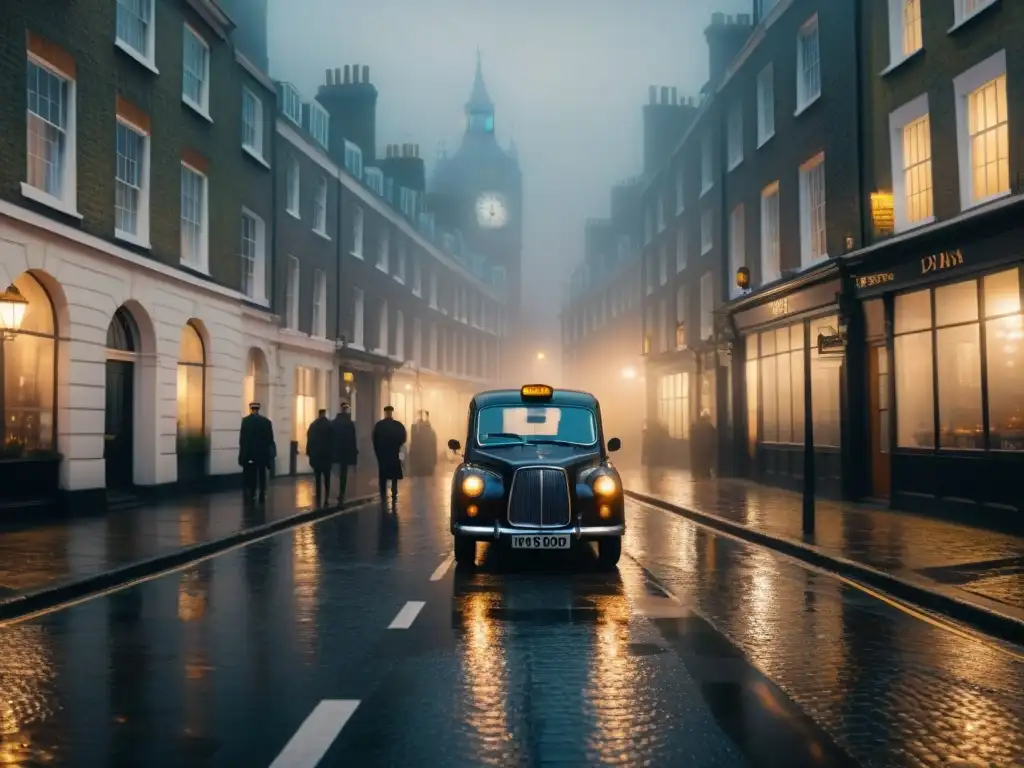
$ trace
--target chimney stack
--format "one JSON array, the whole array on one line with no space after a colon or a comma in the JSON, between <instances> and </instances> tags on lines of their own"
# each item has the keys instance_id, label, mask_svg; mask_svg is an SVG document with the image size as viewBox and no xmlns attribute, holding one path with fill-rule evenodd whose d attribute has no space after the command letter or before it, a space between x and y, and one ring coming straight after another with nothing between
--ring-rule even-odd
<instances>
[{"instance_id":1,"label":"chimney stack","mask_svg":"<svg viewBox=\"0 0 1024 768\"><path fill-rule=\"evenodd\" d=\"M377 158L376 129L376 106L379 92L369 83L369 68L358 64L346 64L326 71L325 85L319 87L316 99L330 115L329 130L329 143L331 158L340 165L344 165L345 140L359 147L362 152L365 166L372 166Z\"/></svg>"},{"instance_id":2,"label":"chimney stack","mask_svg":"<svg viewBox=\"0 0 1024 768\"><path fill-rule=\"evenodd\" d=\"M648 103L652 105L656 103L657 97L657 87L654 85L649 85L649 99Z\"/></svg>"},{"instance_id":3,"label":"chimney stack","mask_svg":"<svg viewBox=\"0 0 1024 768\"><path fill-rule=\"evenodd\" d=\"M719 13L712 14L711 25L704 30L708 46L709 66L709 80L708 85L712 90L719 85L732 62L742 49L753 30L750 14L739 14L735 18Z\"/></svg>"},{"instance_id":4,"label":"chimney stack","mask_svg":"<svg viewBox=\"0 0 1024 768\"><path fill-rule=\"evenodd\" d=\"M333 84L332 79L332 69L327 67L326 72L326 85L330 86Z\"/></svg>"},{"instance_id":5,"label":"chimney stack","mask_svg":"<svg viewBox=\"0 0 1024 768\"><path fill-rule=\"evenodd\" d=\"M349 85L350 81L350 66L345 64L344 69L344 83Z\"/></svg>"},{"instance_id":6,"label":"chimney stack","mask_svg":"<svg viewBox=\"0 0 1024 768\"><path fill-rule=\"evenodd\" d=\"M369 66L363 66L362 71L362 82L366 84L370 84L370 70Z\"/></svg>"},{"instance_id":7,"label":"chimney stack","mask_svg":"<svg viewBox=\"0 0 1024 768\"><path fill-rule=\"evenodd\" d=\"M353 84L358 84L360 81L360 64L354 64L352 68L353 70Z\"/></svg>"}]
</instances>

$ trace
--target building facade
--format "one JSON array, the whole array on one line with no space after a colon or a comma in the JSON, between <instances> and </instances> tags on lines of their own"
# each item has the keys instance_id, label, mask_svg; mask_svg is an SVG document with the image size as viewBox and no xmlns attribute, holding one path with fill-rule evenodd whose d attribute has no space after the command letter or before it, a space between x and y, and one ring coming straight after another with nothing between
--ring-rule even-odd
<instances>
[{"instance_id":1,"label":"building facade","mask_svg":"<svg viewBox=\"0 0 1024 768\"><path fill-rule=\"evenodd\" d=\"M290 471L308 471L304 434L320 407L334 412L341 400L351 403L362 454L371 456L370 432L385 405L394 405L396 418L410 425L426 409L439 433L462 440L469 397L496 382L500 331L505 301L500 279L485 261L476 263L455 237L439 228L425 204L425 166L416 145L385 145L381 157L376 151L376 89L369 80L369 67L351 65L329 71L315 98L306 102L292 84L279 83L280 113L277 118L277 187L274 305L280 318L279 343L272 369L282 372L277 388L282 402L274 408L279 444L290 446ZM265 354L249 362L254 382L263 368Z\"/></svg>"},{"instance_id":2,"label":"building facade","mask_svg":"<svg viewBox=\"0 0 1024 768\"><path fill-rule=\"evenodd\" d=\"M865 128L865 247L842 258L846 288L853 299L844 363L850 372L847 420L857 437L854 449L870 459L851 466L850 493L885 500L900 508L949 514L1021 529L1024 500L1015 481L1024 467L1024 294L1021 143L1015 126L1024 123L1024 43L1024 9L1015 3L894 1L864 4L861 19L864 32L861 63Z\"/></svg>"},{"instance_id":3,"label":"building facade","mask_svg":"<svg viewBox=\"0 0 1024 768\"><path fill-rule=\"evenodd\" d=\"M644 374L640 343L641 335L639 233L639 195L644 179L639 176L612 187L609 218L587 220L584 230L584 261L572 272L561 314L562 338L562 382L566 387L593 392L600 401L606 434L621 438L624 456L638 461L641 457L643 426Z\"/></svg>"},{"instance_id":4,"label":"building facade","mask_svg":"<svg viewBox=\"0 0 1024 768\"><path fill-rule=\"evenodd\" d=\"M1 46L8 97L0 109L0 125L6 138L0 172L0 278L7 287L2 348L4 447L3 505L51 505L62 495L74 504L101 509L108 489L161 488L183 480L237 473L237 434L246 316L250 311L269 323L268 308L245 297L238 233L245 210L268 222L272 215L270 163L246 138L271 133L274 95L266 78L231 46L231 22L212 1L143 3L138 11L96 0L55 15L27 1L5 5Z\"/></svg>"}]
</instances>

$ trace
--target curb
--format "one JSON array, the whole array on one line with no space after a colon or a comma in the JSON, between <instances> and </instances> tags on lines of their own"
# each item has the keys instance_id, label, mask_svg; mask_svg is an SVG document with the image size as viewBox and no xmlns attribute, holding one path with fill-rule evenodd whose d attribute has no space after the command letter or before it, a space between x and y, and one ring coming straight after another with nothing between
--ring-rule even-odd
<instances>
[{"instance_id":1,"label":"curb","mask_svg":"<svg viewBox=\"0 0 1024 768\"><path fill-rule=\"evenodd\" d=\"M880 589L917 607L933 611L966 624L985 633L1016 645L1024 635L1024 621L984 606L853 560L825 553L815 547L786 538L765 533L711 514L680 506L648 495L625 489L625 496L653 507L674 513L714 530L730 534L745 541L772 549L823 569Z\"/></svg>"},{"instance_id":2,"label":"curb","mask_svg":"<svg viewBox=\"0 0 1024 768\"><path fill-rule=\"evenodd\" d=\"M79 579L63 582L31 592L15 596L0 602L0 623L20 618L136 581L219 553L236 546L279 532L371 504L377 499L376 494L353 498L340 508L310 509L231 534Z\"/></svg>"}]
</instances>

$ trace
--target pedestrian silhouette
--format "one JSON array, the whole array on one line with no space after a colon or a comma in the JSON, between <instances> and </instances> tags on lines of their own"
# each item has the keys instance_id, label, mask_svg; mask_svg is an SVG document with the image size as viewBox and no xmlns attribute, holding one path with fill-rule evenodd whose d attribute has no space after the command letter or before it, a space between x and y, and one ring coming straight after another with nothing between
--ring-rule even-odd
<instances>
[{"instance_id":1,"label":"pedestrian silhouette","mask_svg":"<svg viewBox=\"0 0 1024 768\"><path fill-rule=\"evenodd\" d=\"M261 503L265 501L266 487L266 472L276 457L276 450L272 422L260 413L260 402L250 402L250 414L242 418L239 435L239 453L238 462L243 470L244 499L248 502L254 501L258 490L259 499Z\"/></svg>"},{"instance_id":2,"label":"pedestrian silhouette","mask_svg":"<svg viewBox=\"0 0 1024 768\"><path fill-rule=\"evenodd\" d=\"M326 414L326 409L320 409L317 418L310 425L307 431L306 453L309 458L309 462L314 474L316 507L320 508L330 501L330 479L332 463L333 435L332 425Z\"/></svg>"},{"instance_id":3,"label":"pedestrian silhouette","mask_svg":"<svg viewBox=\"0 0 1024 768\"><path fill-rule=\"evenodd\" d=\"M404 477L400 453L407 438L406 428L402 423L394 418L394 407L389 405L384 408L384 418L375 424L372 434L372 442L378 465L379 492L382 503L386 502L387 484L390 480L392 501L397 503L398 481Z\"/></svg>"},{"instance_id":4,"label":"pedestrian silhouette","mask_svg":"<svg viewBox=\"0 0 1024 768\"><path fill-rule=\"evenodd\" d=\"M351 415L349 403L342 401L340 405L340 411L332 422L333 444L332 458L338 469L339 488L338 493L338 508L342 506L346 491L349 467L356 467L358 458L358 452L355 423Z\"/></svg>"}]
</instances>

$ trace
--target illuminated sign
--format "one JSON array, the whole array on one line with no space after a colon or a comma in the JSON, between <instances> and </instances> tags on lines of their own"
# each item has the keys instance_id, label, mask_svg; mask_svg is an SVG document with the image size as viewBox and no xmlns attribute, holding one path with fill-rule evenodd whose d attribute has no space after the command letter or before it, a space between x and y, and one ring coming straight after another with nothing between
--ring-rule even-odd
<instances>
[{"instance_id":1,"label":"illuminated sign","mask_svg":"<svg viewBox=\"0 0 1024 768\"><path fill-rule=\"evenodd\" d=\"M345 371L347 372L343 372L343 381L349 383L354 382L354 373Z\"/></svg>"},{"instance_id":2,"label":"illuminated sign","mask_svg":"<svg viewBox=\"0 0 1024 768\"><path fill-rule=\"evenodd\" d=\"M892 272L888 272L858 277L855 282L858 288L867 288L886 284L895 280L895 274Z\"/></svg>"},{"instance_id":3,"label":"illuminated sign","mask_svg":"<svg viewBox=\"0 0 1024 768\"><path fill-rule=\"evenodd\" d=\"M553 388L546 385L526 385L521 388L521 396L524 398L549 398L553 396Z\"/></svg>"},{"instance_id":4,"label":"illuminated sign","mask_svg":"<svg viewBox=\"0 0 1024 768\"><path fill-rule=\"evenodd\" d=\"M787 314L789 311L789 303L788 298L783 298L771 302L769 306L773 316L778 316Z\"/></svg>"},{"instance_id":5,"label":"illuminated sign","mask_svg":"<svg viewBox=\"0 0 1024 768\"><path fill-rule=\"evenodd\" d=\"M921 274L924 275L930 272L943 270L963 265L964 261L962 253L959 249L952 251L944 251L921 259Z\"/></svg>"},{"instance_id":6,"label":"illuminated sign","mask_svg":"<svg viewBox=\"0 0 1024 768\"><path fill-rule=\"evenodd\" d=\"M888 235L894 233L894 199L891 193L877 192L871 194L870 201L872 222L878 235Z\"/></svg>"}]
</instances>

